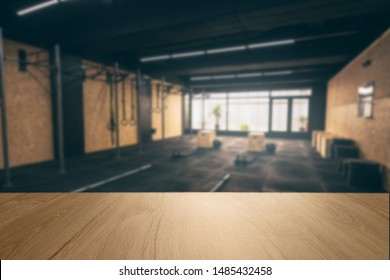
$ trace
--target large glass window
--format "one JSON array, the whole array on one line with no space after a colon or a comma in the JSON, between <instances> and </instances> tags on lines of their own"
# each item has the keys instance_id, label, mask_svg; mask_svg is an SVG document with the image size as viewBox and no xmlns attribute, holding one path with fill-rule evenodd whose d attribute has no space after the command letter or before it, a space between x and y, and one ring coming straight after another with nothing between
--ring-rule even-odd
<instances>
[{"instance_id":1,"label":"large glass window","mask_svg":"<svg viewBox=\"0 0 390 280\"><path fill-rule=\"evenodd\" d=\"M273 99L272 104L272 131L279 132L286 132L288 128L288 99Z\"/></svg>"},{"instance_id":2,"label":"large glass window","mask_svg":"<svg viewBox=\"0 0 390 280\"><path fill-rule=\"evenodd\" d=\"M229 130L234 131L257 131L266 132L268 131L269 117L269 92L249 92L247 93L231 93L229 96L229 103L228 107L229 117Z\"/></svg>"},{"instance_id":3,"label":"large glass window","mask_svg":"<svg viewBox=\"0 0 390 280\"><path fill-rule=\"evenodd\" d=\"M369 84L365 86L359 87L358 92L358 117L371 118L373 115L373 107L374 87L374 83L369 83Z\"/></svg>"},{"instance_id":4,"label":"large glass window","mask_svg":"<svg viewBox=\"0 0 390 280\"><path fill-rule=\"evenodd\" d=\"M192 104L192 128L198 130L198 129L202 129L203 113L202 107L203 99L203 95L199 94L197 95L193 95Z\"/></svg>"},{"instance_id":5,"label":"large glass window","mask_svg":"<svg viewBox=\"0 0 390 280\"><path fill-rule=\"evenodd\" d=\"M294 132L306 132L308 131L308 127L309 105L309 99L305 98L295 98L297 99L292 99L292 110L291 127L291 131Z\"/></svg>"},{"instance_id":6,"label":"large glass window","mask_svg":"<svg viewBox=\"0 0 390 280\"><path fill-rule=\"evenodd\" d=\"M226 93L218 93L206 95L205 101L204 118L205 125L204 128L212 130L216 129L217 124L219 130L226 130Z\"/></svg>"},{"instance_id":7,"label":"large glass window","mask_svg":"<svg viewBox=\"0 0 390 280\"><path fill-rule=\"evenodd\" d=\"M311 89L302 89L300 90L277 90L271 91L271 96L274 97L285 97L304 96L311 96Z\"/></svg>"},{"instance_id":8,"label":"large glass window","mask_svg":"<svg viewBox=\"0 0 390 280\"><path fill-rule=\"evenodd\" d=\"M218 130L239 131L266 132L270 131L281 132L307 132L311 91L310 89L300 89L296 90L260 91L242 92L218 93L205 93L193 95L192 106L192 129L215 129L218 123ZM271 105L272 107L272 112L271 121L269 118Z\"/></svg>"},{"instance_id":9,"label":"large glass window","mask_svg":"<svg viewBox=\"0 0 390 280\"><path fill-rule=\"evenodd\" d=\"M217 93L215 94L198 94L193 96L193 107L192 116L193 124L192 122L193 129L210 129L214 130L218 124L220 130L226 130L226 93Z\"/></svg>"}]
</instances>

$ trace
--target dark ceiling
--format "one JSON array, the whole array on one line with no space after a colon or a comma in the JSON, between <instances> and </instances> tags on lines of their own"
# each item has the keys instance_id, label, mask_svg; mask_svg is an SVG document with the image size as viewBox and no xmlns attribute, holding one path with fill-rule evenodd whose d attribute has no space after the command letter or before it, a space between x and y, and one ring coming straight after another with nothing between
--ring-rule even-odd
<instances>
[{"instance_id":1,"label":"dark ceiling","mask_svg":"<svg viewBox=\"0 0 390 280\"><path fill-rule=\"evenodd\" d=\"M46 47L60 42L63 51L90 59L105 62L112 62L116 61L130 69L140 69L149 75L156 77L164 76L172 80L189 84L189 77L196 76L283 71L293 71L290 75L224 80L196 81L191 84L211 88L269 84L326 81L390 26L390 0L312 0L308 1L270 0L258 0L236 1L227 0L169 1L83 0L68 0L60 4L20 17L16 15L16 11L44 1L21 0L17 1L0 0L0 24L4 29L5 37ZM140 63L140 57L195 51L264 42L269 42L295 38L295 44L218 54L154 62Z\"/></svg>"}]
</instances>

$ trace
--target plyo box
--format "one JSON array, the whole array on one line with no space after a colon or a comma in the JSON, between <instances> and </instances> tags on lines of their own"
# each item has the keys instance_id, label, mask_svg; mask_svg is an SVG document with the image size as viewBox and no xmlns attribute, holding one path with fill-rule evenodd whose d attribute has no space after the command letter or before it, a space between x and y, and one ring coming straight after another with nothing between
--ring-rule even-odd
<instances>
[{"instance_id":1,"label":"plyo box","mask_svg":"<svg viewBox=\"0 0 390 280\"><path fill-rule=\"evenodd\" d=\"M216 135L215 131L207 130L202 130L198 132L197 137L198 147L201 148L212 148L213 146L213 141L216 139Z\"/></svg>"}]
</instances>

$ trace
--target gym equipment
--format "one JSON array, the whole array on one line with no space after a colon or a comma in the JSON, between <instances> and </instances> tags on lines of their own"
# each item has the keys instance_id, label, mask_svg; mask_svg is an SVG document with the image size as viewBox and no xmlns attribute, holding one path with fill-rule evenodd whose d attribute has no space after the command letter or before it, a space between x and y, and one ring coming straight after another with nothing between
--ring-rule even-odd
<instances>
[{"instance_id":1,"label":"gym equipment","mask_svg":"<svg viewBox=\"0 0 390 280\"><path fill-rule=\"evenodd\" d=\"M53 49L53 62L49 61L42 61L38 54L48 51L41 51L29 53L25 52L19 52L19 57L16 58L12 57L5 57L4 53L3 38L3 31L0 27L0 97L1 101L0 103L1 119L2 141L4 176L5 181L3 186L6 188L12 187L9 159L8 134L7 131L7 116L5 108L7 107L6 96L4 86L4 62L7 61L19 63L19 69L22 71L28 70L29 65L36 67L36 68L41 67L49 68L53 72L52 87L53 95L55 98L55 106L57 117L57 131L58 149L59 173L65 173L65 156L64 147L63 124L62 95L62 89L61 54L59 45L55 45ZM36 56L36 61L28 61L29 56Z\"/></svg>"},{"instance_id":2,"label":"gym equipment","mask_svg":"<svg viewBox=\"0 0 390 280\"><path fill-rule=\"evenodd\" d=\"M343 171L343 161L346 159L355 159L359 158L359 152L358 148L354 146L342 145L335 145L334 148L334 157L336 161L338 171L342 173Z\"/></svg>"},{"instance_id":3,"label":"gym equipment","mask_svg":"<svg viewBox=\"0 0 390 280\"><path fill-rule=\"evenodd\" d=\"M216 134L215 131L207 130L201 130L200 132L199 130L197 137L198 143L198 147L201 148L212 148L213 146L213 142L216 138Z\"/></svg>"},{"instance_id":4,"label":"gym equipment","mask_svg":"<svg viewBox=\"0 0 390 280\"><path fill-rule=\"evenodd\" d=\"M324 131L314 130L312 132L312 140L311 144L313 148L316 148L317 146L317 135L322 132Z\"/></svg>"},{"instance_id":5,"label":"gym equipment","mask_svg":"<svg viewBox=\"0 0 390 280\"><path fill-rule=\"evenodd\" d=\"M213 147L216 149L220 149L222 145L222 144L221 140L217 139L216 138L213 142Z\"/></svg>"},{"instance_id":6,"label":"gym equipment","mask_svg":"<svg viewBox=\"0 0 390 280\"><path fill-rule=\"evenodd\" d=\"M135 126L136 125L135 112L135 99L134 97L135 93L133 89L134 85L134 81L132 78L130 81L130 90L131 104L130 113L131 111L130 118L130 122L129 122L131 126Z\"/></svg>"},{"instance_id":7,"label":"gym equipment","mask_svg":"<svg viewBox=\"0 0 390 280\"><path fill-rule=\"evenodd\" d=\"M171 156L173 159L179 159L185 157L187 156L181 153L183 152L180 150L173 150Z\"/></svg>"},{"instance_id":8,"label":"gym equipment","mask_svg":"<svg viewBox=\"0 0 390 280\"><path fill-rule=\"evenodd\" d=\"M268 154L274 154L276 150L276 144L272 143L268 143L265 145L265 149Z\"/></svg>"},{"instance_id":9,"label":"gym equipment","mask_svg":"<svg viewBox=\"0 0 390 280\"><path fill-rule=\"evenodd\" d=\"M120 151L121 153L120 144L120 140L119 121L119 107L118 84L118 80L117 82L119 64L117 63L115 63L114 68L114 80L114 90L115 110L115 135L116 135L115 139L116 159L120 159Z\"/></svg>"},{"instance_id":10,"label":"gym equipment","mask_svg":"<svg viewBox=\"0 0 390 280\"><path fill-rule=\"evenodd\" d=\"M242 166L244 167L254 162L256 158L257 157L247 154L240 154L238 155L237 155L235 160L234 163L237 166Z\"/></svg>"},{"instance_id":11,"label":"gym equipment","mask_svg":"<svg viewBox=\"0 0 390 280\"><path fill-rule=\"evenodd\" d=\"M327 159L330 158L331 158L331 148L333 141L336 137L334 135L327 133L322 133L324 134L320 134L320 141L319 146L320 144L320 149L319 151L322 157Z\"/></svg>"},{"instance_id":12,"label":"gym equipment","mask_svg":"<svg viewBox=\"0 0 390 280\"><path fill-rule=\"evenodd\" d=\"M138 168L118 175L101 181L82 187L73 191L74 192L83 192L87 190L95 188L120 179L126 177L130 176L143 171L151 168L152 166L152 164L148 164Z\"/></svg>"},{"instance_id":13,"label":"gym equipment","mask_svg":"<svg viewBox=\"0 0 390 280\"><path fill-rule=\"evenodd\" d=\"M122 119L121 123L124 127L125 126L127 125L126 114L126 103L125 92L126 94L125 87L125 78L127 77L123 77L122 80Z\"/></svg>"},{"instance_id":14,"label":"gym equipment","mask_svg":"<svg viewBox=\"0 0 390 280\"><path fill-rule=\"evenodd\" d=\"M139 153L142 153L143 149L143 140L142 136L143 126L143 118L141 112L141 97L143 94L144 89L145 91L145 83L142 77L142 73L140 69L138 69L137 72L137 80L136 85L137 97L136 102L137 100L137 109L138 107L137 114L138 125L137 128L137 133L138 147Z\"/></svg>"},{"instance_id":15,"label":"gym equipment","mask_svg":"<svg viewBox=\"0 0 390 280\"><path fill-rule=\"evenodd\" d=\"M263 133L257 132L250 132L248 135L248 151L253 152L260 152L264 151L265 137Z\"/></svg>"},{"instance_id":16,"label":"gym equipment","mask_svg":"<svg viewBox=\"0 0 390 280\"><path fill-rule=\"evenodd\" d=\"M162 95L161 96L161 100L162 104L160 112L161 112L161 132L162 144L165 145L165 109L166 111L165 104L165 78L162 78L161 91ZM159 94L158 97L159 98L160 98ZM157 104L159 104L158 102Z\"/></svg>"},{"instance_id":17,"label":"gym equipment","mask_svg":"<svg viewBox=\"0 0 390 280\"><path fill-rule=\"evenodd\" d=\"M156 87L156 104L154 108L153 107L153 100L152 103L151 107L149 111L151 112L149 113L161 113L160 102L161 97L160 96L161 84L157 83L155 87Z\"/></svg>"},{"instance_id":18,"label":"gym equipment","mask_svg":"<svg viewBox=\"0 0 390 280\"><path fill-rule=\"evenodd\" d=\"M114 102L113 97L114 99L113 81L113 77L112 73L108 72L106 74L106 78L107 84L108 84L110 89L109 96L109 101L110 113L109 122L107 126L107 128L111 133L111 142L113 146L115 143L115 138L114 134L116 125L114 115Z\"/></svg>"},{"instance_id":19,"label":"gym equipment","mask_svg":"<svg viewBox=\"0 0 390 280\"><path fill-rule=\"evenodd\" d=\"M355 144L354 140L350 139L340 138L333 138L333 140L331 144L330 151L330 157L332 160L336 160L336 148L338 145L349 146L355 146Z\"/></svg>"},{"instance_id":20,"label":"gym equipment","mask_svg":"<svg viewBox=\"0 0 390 280\"><path fill-rule=\"evenodd\" d=\"M215 187L211 189L210 192L214 192L216 191L224 185L225 185L230 178L230 174L228 173L214 186Z\"/></svg>"},{"instance_id":21,"label":"gym equipment","mask_svg":"<svg viewBox=\"0 0 390 280\"><path fill-rule=\"evenodd\" d=\"M382 190L382 182L383 178L381 165L378 163L373 161L358 159L346 159L347 169L347 180L349 184L358 188L366 190Z\"/></svg>"}]
</instances>

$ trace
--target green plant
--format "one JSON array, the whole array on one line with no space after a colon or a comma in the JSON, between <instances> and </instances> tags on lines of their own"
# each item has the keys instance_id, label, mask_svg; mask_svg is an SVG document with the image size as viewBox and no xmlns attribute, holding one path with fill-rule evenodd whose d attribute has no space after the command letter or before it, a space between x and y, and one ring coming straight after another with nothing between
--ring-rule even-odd
<instances>
[{"instance_id":1,"label":"green plant","mask_svg":"<svg viewBox=\"0 0 390 280\"><path fill-rule=\"evenodd\" d=\"M299 119L298 119L302 126L303 125L307 122L307 117L305 116L300 116Z\"/></svg>"},{"instance_id":2,"label":"green plant","mask_svg":"<svg viewBox=\"0 0 390 280\"><path fill-rule=\"evenodd\" d=\"M220 121L221 115L222 105L220 104L216 104L213 108L210 114L214 116L215 118L216 123L215 121L216 128L218 125L219 127L219 119Z\"/></svg>"},{"instance_id":3,"label":"green plant","mask_svg":"<svg viewBox=\"0 0 390 280\"><path fill-rule=\"evenodd\" d=\"M249 131L249 125L245 123L242 123L240 126L240 130L243 131Z\"/></svg>"},{"instance_id":4,"label":"green plant","mask_svg":"<svg viewBox=\"0 0 390 280\"><path fill-rule=\"evenodd\" d=\"M299 130L302 132L306 132L307 130L307 120L308 120L306 116L300 116L298 119L299 123L300 121L300 125L301 125Z\"/></svg>"}]
</instances>

